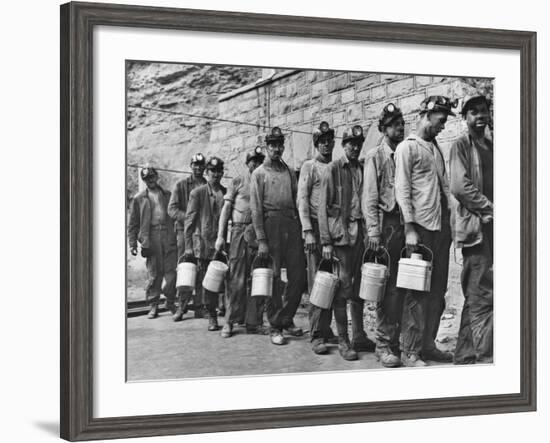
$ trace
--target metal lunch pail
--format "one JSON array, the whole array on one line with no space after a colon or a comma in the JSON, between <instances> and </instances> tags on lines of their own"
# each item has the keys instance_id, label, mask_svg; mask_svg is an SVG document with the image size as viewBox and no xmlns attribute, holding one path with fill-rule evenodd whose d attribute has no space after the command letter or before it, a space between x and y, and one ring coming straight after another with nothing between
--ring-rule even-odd
<instances>
[{"instance_id":1,"label":"metal lunch pail","mask_svg":"<svg viewBox=\"0 0 550 443\"><path fill-rule=\"evenodd\" d=\"M256 262L259 260L257 255L252 264L252 273L251 296L271 297L273 288L273 271L272 266L267 265L274 263L271 256L266 260L265 267L255 267Z\"/></svg>"},{"instance_id":2,"label":"metal lunch pail","mask_svg":"<svg viewBox=\"0 0 550 443\"><path fill-rule=\"evenodd\" d=\"M319 264L314 280L309 301L312 304L323 309L328 309L331 307L334 296L335 295L339 285L339 264L338 259L334 258L331 260L322 259ZM332 272L321 270L321 266L324 262L332 262Z\"/></svg>"},{"instance_id":3,"label":"metal lunch pail","mask_svg":"<svg viewBox=\"0 0 550 443\"><path fill-rule=\"evenodd\" d=\"M188 261L180 261L177 266L177 271L176 288L195 288L197 273L197 265L192 261L186 260Z\"/></svg>"},{"instance_id":4,"label":"metal lunch pail","mask_svg":"<svg viewBox=\"0 0 550 443\"><path fill-rule=\"evenodd\" d=\"M368 250L365 250L362 261L363 263L361 267L361 282L359 296L366 301L377 303L381 301L384 293L387 279L389 275L389 267L391 259L387 250L382 247L382 249L387 257L387 265L378 262L378 257L374 252L374 262L366 261L365 260Z\"/></svg>"},{"instance_id":5,"label":"metal lunch pail","mask_svg":"<svg viewBox=\"0 0 550 443\"><path fill-rule=\"evenodd\" d=\"M215 255L214 258L216 258L216 256L220 256L224 258L226 262L219 260L213 259L209 264L203 280L202 285L206 290L216 293L222 292L224 285L225 277L229 269L227 262L226 253L222 252Z\"/></svg>"},{"instance_id":6,"label":"metal lunch pail","mask_svg":"<svg viewBox=\"0 0 550 443\"><path fill-rule=\"evenodd\" d=\"M401 252L401 257L399 261L396 287L426 292L430 291L431 285L431 279L433 263L433 253L429 248L421 244L418 247L430 253L430 260L424 260L424 256L419 253L412 253L410 258L403 257L403 253L407 248L403 248Z\"/></svg>"}]
</instances>

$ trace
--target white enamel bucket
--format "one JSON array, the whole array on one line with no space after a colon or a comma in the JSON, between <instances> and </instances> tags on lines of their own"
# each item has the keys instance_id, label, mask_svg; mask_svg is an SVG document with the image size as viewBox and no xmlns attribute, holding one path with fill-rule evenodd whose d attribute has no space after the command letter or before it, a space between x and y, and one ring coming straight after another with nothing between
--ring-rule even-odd
<instances>
[{"instance_id":1,"label":"white enamel bucket","mask_svg":"<svg viewBox=\"0 0 550 443\"><path fill-rule=\"evenodd\" d=\"M406 249L405 247L401 252L401 258L399 261L396 287L420 291L429 292L431 288L431 279L433 263L433 254L430 249L423 245L419 245L419 247L430 253L430 260L424 260L423 254L417 253L412 253L410 258L403 257L403 253Z\"/></svg>"}]
</instances>

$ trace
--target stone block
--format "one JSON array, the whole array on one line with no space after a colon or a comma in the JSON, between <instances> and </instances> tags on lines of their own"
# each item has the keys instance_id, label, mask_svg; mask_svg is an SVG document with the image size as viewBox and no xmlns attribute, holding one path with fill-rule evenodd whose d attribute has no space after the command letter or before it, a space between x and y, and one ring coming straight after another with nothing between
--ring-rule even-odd
<instances>
[{"instance_id":1,"label":"stone block","mask_svg":"<svg viewBox=\"0 0 550 443\"><path fill-rule=\"evenodd\" d=\"M318 73L319 71L314 70L310 70L305 74L307 74L306 76L307 82L311 83L315 82L318 78Z\"/></svg>"},{"instance_id":2,"label":"stone block","mask_svg":"<svg viewBox=\"0 0 550 443\"><path fill-rule=\"evenodd\" d=\"M396 97L408 93L412 91L414 87L414 81L413 77L403 79L399 80L387 84L387 97Z\"/></svg>"},{"instance_id":3,"label":"stone block","mask_svg":"<svg viewBox=\"0 0 550 443\"><path fill-rule=\"evenodd\" d=\"M340 95L338 93L334 93L325 96L321 98L321 109L324 111L331 111L335 109L335 108L339 103L339 99Z\"/></svg>"},{"instance_id":4,"label":"stone block","mask_svg":"<svg viewBox=\"0 0 550 443\"><path fill-rule=\"evenodd\" d=\"M444 84L439 84L435 86L432 86L427 89L427 95L430 96L439 95L446 96L450 96L451 86L449 83L442 83Z\"/></svg>"},{"instance_id":5,"label":"stone block","mask_svg":"<svg viewBox=\"0 0 550 443\"><path fill-rule=\"evenodd\" d=\"M296 83L291 83L287 85L287 97L291 98L296 96L298 92L297 91L297 87Z\"/></svg>"},{"instance_id":6,"label":"stone block","mask_svg":"<svg viewBox=\"0 0 550 443\"><path fill-rule=\"evenodd\" d=\"M318 97L325 96L328 92L328 82L329 81L325 80L324 81L318 82L312 85L311 92L311 98L313 99Z\"/></svg>"},{"instance_id":7,"label":"stone block","mask_svg":"<svg viewBox=\"0 0 550 443\"><path fill-rule=\"evenodd\" d=\"M356 81L355 86L356 86L356 90L359 91L367 88L375 84L380 83L380 75L376 74L372 74L368 75L364 78L360 80Z\"/></svg>"},{"instance_id":8,"label":"stone block","mask_svg":"<svg viewBox=\"0 0 550 443\"><path fill-rule=\"evenodd\" d=\"M404 78L407 76L405 75L393 73L387 73L385 74L381 74L380 77L380 81L383 82L387 82L399 79Z\"/></svg>"},{"instance_id":9,"label":"stone block","mask_svg":"<svg viewBox=\"0 0 550 443\"><path fill-rule=\"evenodd\" d=\"M296 110L301 109L308 106L310 104L310 100L309 93L306 93L306 94L298 96L293 100L292 101L291 106L292 104L292 110Z\"/></svg>"},{"instance_id":10,"label":"stone block","mask_svg":"<svg viewBox=\"0 0 550 443\"><path fill-rule=\"evenodd\" d=\"M291 112L292 110L292 102L288 100L284 100L280 102L279 109L279 114L287 114Z\"/></svg>"},{"instance_id":11,"label":"stone block","mask_svg":"<svg viewBox=\"0 0 550 443\"><path fill-rule=\"evenodd\" d=\"M287 115L287 124L291 126L301 122L303 121L303 112L302 110L298 110L291 113Z\"/></svg>"},{"instance_id":12,"label":"stone block","mask_svg":"<svg viewBox=\"0 0 550 443\"><path fill-rule=\"evenodd\" d=\"M364 89L364 90L356 92L355 99L356 101L361 102L370 102L371 94L371 90L369 89Z\"/></svg>"},{"instance_id":13,"label":"stone block","mask_svg":"<svg viewBox=\"0 0 550 443\"><path fill-rule=\"evenodd\" d=\"M425 97L425 93L419 93L417 94L401 98L398 103L398 106L402 109L403 114L407 114L416 112L420 109L420 104Z\"/></svg>"},{"instance_id":14,"label":"stone block","mask_svg":"<svg viewBox=\"0 0 550 443\"><path fill-rule=\"evenodd\" d=\"M370 120L378 117L382 109L381 105L377 103L373 104L367 105L363 107L363 116L364 120Z\"/></svg>"},{"instance_id":15,"label":"stone block","mask_svg":"<svg viewBox=\"0 0 550 443\"><path fill-rule=\"evenodd\" d=\"M344 104L352 102L355 100L355 90L353 87L342 91L341 94L341 103Z\"/></svg>"},{"instance_id":16,"label":"stone block","mask_svg":"<svg viewBox=\"0 0 550 443\"><path fill-rule=\"evenodd\" d=\"M348 74L346 73L341 73L332 78L331 77L328 81L328 91L330 92L334 92L339 91L348 87L349 83Z\"/></svg>"},{"instance_id":17,"label":"stone block","mask_svg":"<svg viewBox=\"0 0 550 443\"><path fill-rule=\"evenodd\" d=\"M430 76L415 76L415 88L419 88L424 87L430 84L432 80L432 77Z\"/></svg>"},{"instance_id":18,"label":"stone block","mask_svg":"<svg viewBox=\"0 0 550 443\"><path fill-rule=\"evenodd\" d=\"M304 109L304 121L308 122L313 120L317 120L317 118L319 114L320 108L320 104L318 103Z\"/></svg>"},{"instance_id":19,"label":"stone block","mask_svg":"<svg viewBox=\"0 0 550 443\"><path fill-rule=\"evenodd\" d=\"M362 103L356 103L351 105L350 105L347 110L347 121L348 123L355 122L361 120L362 120L363 116L362 111Z\"/></svg>"},{"instance_id":20,"label":"stone block","mask_svg":"<svg viewBox=\"0 0 550 443\"><path fill-rule=\"evenodd\" d=\"M346 111L339 111L334 113L333 114L333 125L335 126L343 124L346 122Z\"/></svg>"},{"instance_id":21,"label":"stone block","mask_svg":"<svg viewBox=\"0 0 550 443\"><path fill-rule=\"evenodd\" d=\"M373 102L381 100L385 98L386 96L386 85L384 84L371 88L371 101Z\"/></svg>"}]
</instances>

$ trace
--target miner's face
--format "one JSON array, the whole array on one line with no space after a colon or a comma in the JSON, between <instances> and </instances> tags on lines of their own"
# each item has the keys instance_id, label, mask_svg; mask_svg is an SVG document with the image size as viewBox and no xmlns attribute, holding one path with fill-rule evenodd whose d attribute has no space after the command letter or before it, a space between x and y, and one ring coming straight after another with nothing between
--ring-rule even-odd
<instances>
[{"instance_id":1,"label":"miner's face","mask_svg":"<svg viewBox=\"0 0 550 443\"><path fill-rule=\"evenodd\" d=\"M267 144L266 150L268 157L272 160L281 160L285 149L283 141L272 141Z\"/></svg>"},{"instance_id":2,"label":"miner's face","mask_svg":"<svg viewBox=\"0 0 550 443\"><path fill-rule=\"evenodd\" d=\"M362 142L358 140L350 140L346 142L345 142L343 146L344 151L347 158L351 161L357 161L363 145L363 142Z\"/></svg>"},{"instance_id":3,"label":"miner's face","mask_svg":"<svg viewBox=\"0 0 550 443\"><path fill-rule=\"evenodd\" d=\"M404 138L404 132L405 124L404 119L401 117L393 120L385 129L385 134L390 140L396 144L400 143Z\"/></svg>"},{"instance_id":4,"label":"miner's face","mask_svg":"<svg viewBox=\"0 0 550 443\"><path fill-rule=\"evenodd\" d=\"M198 178L203 176L205 168L205 164L203 163L194 162L191 166L191 167L193 174L194 177Z\"/></svg>"},{"instance_id":5,"label":"miner's face","mask_svg":"<svg viewBox=\"0 0 550 443\"><path fill-rule=\"evenodd\" d=\"M465 118L467 126L471 129L477 132L481 132L485 130L485 128L489 122L490 116L488 107L486 102L482 101L470 107L466 113Z\"/></svg>"},{"instance_id":6,"label":"miner's face","mask_svg":"<svg viewBox=\"0 0 550 443\"><path fill-rule=\"evenodd\" d=\"M319 152L322 156L329 156L331 155L334 148L335 143L333 138L326 138L322 137L318 142L317 144L317 148Z\"/></svg>"}]
</instances>

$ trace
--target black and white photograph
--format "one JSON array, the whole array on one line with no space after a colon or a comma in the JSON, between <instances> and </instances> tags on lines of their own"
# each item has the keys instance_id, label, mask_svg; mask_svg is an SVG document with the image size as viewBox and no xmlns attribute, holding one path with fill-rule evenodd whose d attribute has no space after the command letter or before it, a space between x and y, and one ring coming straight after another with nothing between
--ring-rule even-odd
<instances>
[{"instance_id":1,"label":"black and white photograph","mask_svg":"<svg viewBox=\"0 0 550 443\"><path fill-rule=\"evenodd\" d=\"M363 370L395 370L439 365L446 366L493 364L493 136L494 79L419 73L359 72L126 60L126 377L128 382L177 379Z\"/></svg>"}]
</instances>

